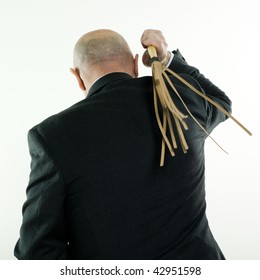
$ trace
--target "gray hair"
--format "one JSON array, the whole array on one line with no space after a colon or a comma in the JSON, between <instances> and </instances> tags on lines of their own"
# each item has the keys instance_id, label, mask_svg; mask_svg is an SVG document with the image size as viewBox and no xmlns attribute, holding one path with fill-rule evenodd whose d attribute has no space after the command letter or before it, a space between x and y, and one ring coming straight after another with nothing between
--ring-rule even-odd
<instances>
[{"instance_id":1,"label":"gray hair","mask_svg":"<svg viewBox=\"0 0 260 280\"><path fill-rule=\"evenodd\" d=\"M82 65L87 64L91 66L99 65L107 61L117 61L122 63L126 63L132 59L133 55L127 43L123 37L119 34L113 31L107 30L98 30L86 34L81 37L76 44L74 50L74 67L81 68Z\"/></svg>"}]
</instances>

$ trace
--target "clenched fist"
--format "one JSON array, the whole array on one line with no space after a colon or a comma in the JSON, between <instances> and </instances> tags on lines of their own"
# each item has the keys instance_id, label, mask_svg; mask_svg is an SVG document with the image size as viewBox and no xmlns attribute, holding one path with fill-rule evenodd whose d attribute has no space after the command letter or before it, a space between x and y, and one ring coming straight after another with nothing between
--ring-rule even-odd
<instances>
[{"instance_id":1,"label":"clenched fist","mask_svg":"<svg viewBox=\"0 0 260 280\"><path fill-rule=\"evenodd\" d=\"M160 30L148 29L143 32L141 39L141 44L142 44L144 48L146 48L151 45L155 47L156 49L159 60L165 65L166 65L170 57L168 50L168 45L161 31ZM150 57L147 50L146 50L143 55L142 60L144 65L149 67L151 65L150 61Z\"/></svg>"}]
</instances>

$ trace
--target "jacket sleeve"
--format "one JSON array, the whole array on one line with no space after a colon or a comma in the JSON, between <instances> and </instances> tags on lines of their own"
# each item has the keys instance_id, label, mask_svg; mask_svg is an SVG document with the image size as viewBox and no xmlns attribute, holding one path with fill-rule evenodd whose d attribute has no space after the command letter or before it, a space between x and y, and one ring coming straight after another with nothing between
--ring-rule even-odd
<instances>
[{"instance_id":1,"label":"jacket sleeve","mask_svg":"<svg viewBox=\"0 0 260 280\"><path fill-rule=\"evenodd\" d=\"M65 189L62 177L42 138L38 133L36 129L31 129L28 134L28 141L31 158L31 170L29 182L26 192L27 198L23 206L23 220L20 232L20 237L15 247L14 254L18 259L68 259L66 228L64 213Z\"/></svg>"},{"instance_id":2,"label":"jacket sleeve","mask_svg":"<svg viewBox=\"0 0 260 280\"><path fill-rule=\"evenodd\" d=\"M198 69L188 64L178 49L174 52L173 50L174 56L169 68L179 74L183 74L188 75L198 83L198 85L207 96L220 105L231 114L231 105L232 105L231 101L226 94L202 74L200 72ZM206 129L210 132L221 122L227 119L227 116L224 114L213 105L209 103L207 105L207 125Z\"/></svg>"}]
</instances>

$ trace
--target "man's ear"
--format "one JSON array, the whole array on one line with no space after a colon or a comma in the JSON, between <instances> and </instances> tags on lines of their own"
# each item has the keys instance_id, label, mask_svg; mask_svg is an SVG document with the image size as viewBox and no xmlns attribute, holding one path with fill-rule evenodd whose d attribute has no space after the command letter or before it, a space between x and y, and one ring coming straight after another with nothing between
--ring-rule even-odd
<instances>
[{"instance_id":1,"label":"man's ear","mask_svg":"<svg viewBox=\"0 0 260 280\"><path fill-rule=\"evenodd\" d=\"M136 54L134 60L134 70L135 78L137 78L139 73L138 72L138 62L139 56L140 55Z\"/></svg>"},{"instance_id":2,"label":"man's ear","mask_svg":"<svg viewBox=\"0 0 260 280\"><path fill-rule=\"evenodd\" d=\"M84 91L86 91L86 88L83 81L80 76L79 70L78 68L72 69L74 68L70 68L70 72L75 76L78 82L80 88Z\"/></svg>"}]
</instances>

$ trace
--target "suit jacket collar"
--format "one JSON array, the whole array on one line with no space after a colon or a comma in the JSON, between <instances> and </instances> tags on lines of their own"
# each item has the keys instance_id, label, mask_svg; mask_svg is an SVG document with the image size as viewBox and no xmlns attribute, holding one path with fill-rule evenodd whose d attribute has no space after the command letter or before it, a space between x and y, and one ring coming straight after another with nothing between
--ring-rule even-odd
<instances>
[{"instance_id":1,"label":"suit jacket collar","mask_svg":"<svg viewBox=\"0 0 260 280\"><path fill-rule=\"evenodd\" d=\"M103 76L96 81L94 83L89 90L87 97L89 97L91 96L102 89L105 86L110 83L114 81L125 79L132 79L133 77L126 73L120 72L115 72L113 73L108 74L104 76Z\"/></svg>"}]
</instances>

